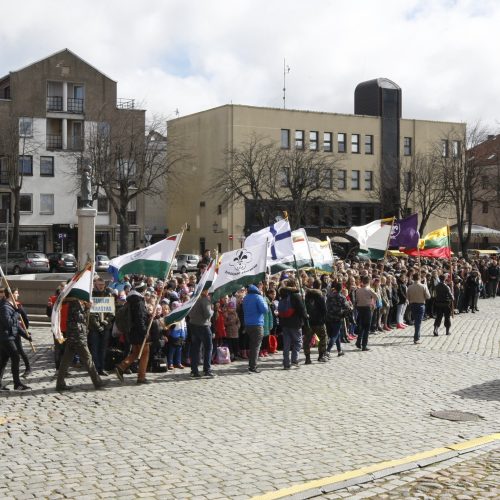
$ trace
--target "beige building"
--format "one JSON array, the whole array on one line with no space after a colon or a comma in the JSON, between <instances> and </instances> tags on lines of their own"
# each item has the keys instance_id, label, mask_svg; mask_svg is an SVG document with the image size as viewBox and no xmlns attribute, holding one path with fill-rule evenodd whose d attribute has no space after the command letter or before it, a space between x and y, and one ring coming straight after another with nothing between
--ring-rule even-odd
<instances>
[{"instance_id":1,"label":"beige building","mask_svg":"<svg viewBox=\"0 0 500 500\"><path fill-rule=\"evenodd\" d=\"M224 251L239 248L245 235L261 228L254 216L255 204L251 202L223 204L219 196L206 193L213 182L214 170L226 161L225 150L241 146L254 136L267 138L283 149L311 149L336 158L339 162L332 188L336 190L336 199L332 201L315 201L305 224L307 234L324 239L326 235L342 235L351 225L362 225L382 216L397 215L400 207L400 192L399 165L402 160L419 152L431 151L441 138L450 137L453 131L459 131L458 137L463 136L464 124L407 119L401 118L401 89L388 79L377 79L357 85L355 96L355 115L234 105L226 105L168 121L168 134L175 136L177 145L190 150L191 155L181 165L183 177L169 184L167 199L167 224L171 233L176 233L183 223L188 223L189 230L185 233L181 247L183 252L198 253L206 248ZM426 229L431 230L445 224L448 214L442 213L443 219L431 220ZM373 195L376 189L380 189L382 200ZM282 206L277 206L275 215L279 216Z\"/></svg>"},{"instance_id":2,"label":"beige building","mask_svg":"<svg viewBox=\"0 0 500 500\"><path fill-rule=\"evenodd\" d=\"M15 131L18 125L19 165L23 177L20 205L20 248L46 252L57 251L76 251L78 226L76 212L78 206L79 184L78 162L85 157L91 130L111 128L119 121L131 120L144 131L146 111L135 109L133 100L117 99L117 83L70 51L66 49L0 78L0 227L5 241L6 218L9 213L10 232L12 228L12 216L15 208L8 180L8 156L13 154L6 146L8 135L13 133L6 124L13 123ZM115 214L108 199L101 190L93 204L98 211L96 223L96 251L113 255L118 252L119 232ZM143 238L144 216L144 199L139 197L129 209L129 245L131 249L141 244Z\"/></svg>"}]
</instances>

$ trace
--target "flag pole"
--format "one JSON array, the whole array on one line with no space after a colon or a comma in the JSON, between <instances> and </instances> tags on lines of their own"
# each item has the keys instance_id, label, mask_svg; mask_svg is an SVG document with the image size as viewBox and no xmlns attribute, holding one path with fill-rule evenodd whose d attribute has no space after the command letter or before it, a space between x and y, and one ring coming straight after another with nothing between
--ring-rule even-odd
<instances>
[{"instance_id":1,"label":"flag pole","mask_svg":"<svg viewBox=\"0 0 500 500\"><path fill-rule=\"evenodd\" d=\"M390 241L393 229L395 218L393 215L391 223L391 231L390 231L387 239L386 248L384 254L383 260L382 273L384 272L385 268L386 261L390 243Z\"/></svg>"},{"instance_id":2,"label":"flag pole","mask_svg":"<svg viewBox=\"0 0 500 500\"><path fill-rule=\"evenodd\" d=\"M450 276L450 280L452 296L451 313L451 314L454 319L454 290L453 269L452 265L451 248L451 233L449 223L449 219L447 219L447 230L448 244L449 256Z\"/></svg>"},{"instance_id":3,"label":"flag pole","mask_svg":"<svg viewBox=\"0 0 500 500\"><path fill-rule=\"evenodd\" d=\"M14 298L8 281L5 275L1 266L0 264L0 270L1 276L5 282L9 295L12 299L14 301ZM31 335L28 330L21 315L19 315L20 321L22 326L28 335L31 337ZM36 351L35 347L31 340L28 340L29 343L31 347L33 353L37 352ZM13 306L17 309L15 302L14 303Z\"/></svg>"},{"instance_id":4,"label":"flag pole","mask_svg":"<svg viewBox=\"0 0 500 500\"><path fill-rule=\"evenodd\" d=\"M154 320L157 305L163 295L167 282L171 275L173 271L172 266L170 266L164 278L163 282L163 286L160 295L156 294L156 300L155 300L153 312L149 321L147 329L146 334L142 343L141 348L138 355L138 359L140 359L147 340L148 340L151 327ZM187 227L187 222L181 228L181 232L177 238L176 245L173 255L173 259L175 259L181 241L184 233Z\"/></svg>"}]
</instances>

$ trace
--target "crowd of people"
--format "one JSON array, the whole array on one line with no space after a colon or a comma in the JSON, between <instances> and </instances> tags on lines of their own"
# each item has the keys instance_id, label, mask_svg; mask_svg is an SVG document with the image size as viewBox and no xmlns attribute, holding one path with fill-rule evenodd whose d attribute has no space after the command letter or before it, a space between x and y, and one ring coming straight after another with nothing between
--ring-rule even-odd
<instances>
[{"instance_id":1,"label":"crowd of people","mask_svg":"<svg viewBox=\"0 0 500 500\"><path fill-rule=\"evenodd\" d=\"M76 298L64 299L60 326L67 340L63 344L55 343L56 389L62 391L72 389L64 382L72 363L86 366L96 390L105 386L104 380L112 371L123 382L128 374L136 374L138 384L148 384L148 371L190 370L191 378L215 378L213 363L247 362L249 374L260 372L259 359L271 356L281 349L283 370L300 367L302 350L305 365L313 363L311 348L317 347L317 363L327 363L335 350L338 356L344 356L344 345L352 342L362 352L370 351L370 337L379 333L410 329L409 337L418 345L422 321L434 320L433 335L439 335L443 317L446 336L452 334L451 322L453 315L478 312L478 298L493 298L497 295L500 275L499 259L495 256L469 260L455 257L451 260L402 258L392 257L380 262L352 260L337 260L334 272L318 274L314 271L286 271L244 288L213 303L207 289L203 292L185 319L169 325L166 316L191 298L208 261L207 255L196 274L174 276L166 282L146 276L127 276L116 282L107 283L98 275L94 280L93 297L113 297L116 313L94 313L90 304ZM19 379L19 355L23 352L19 335L28 333L20 325L18 316L22 310L15 298L7 296L0 301L0 384L7 360L11 359L14 389L28 389ZM49 314L62 285L49 300L47 314ZM27 364L25 375L31 370Z\"/></svg>"}]
</instances>

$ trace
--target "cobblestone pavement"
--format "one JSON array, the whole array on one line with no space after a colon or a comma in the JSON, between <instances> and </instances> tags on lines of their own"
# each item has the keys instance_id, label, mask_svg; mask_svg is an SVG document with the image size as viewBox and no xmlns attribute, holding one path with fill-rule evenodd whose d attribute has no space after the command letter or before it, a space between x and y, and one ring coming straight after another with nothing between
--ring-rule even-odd
<instances>
[{"instance_id":1,"label":"cobblestone pavement","mask_svg":"<svg viewBox=\"0 0 500 500\"><path fill-rule=\"evenodd\" d=\"M131 376L122 387L113 376L106 391L94 391L86 374L75 371L68 382L75 390L61 394L55 392L50 333L45 327L32 331L39 351L33 357L35 371L28 383L34 389L27 394L11 391L0 396L0 498L224 498L241 499L380 462L497 432L500 424L500 298L480 300L481 313L456 316L450 336L433 337L431 321L424 322L422 344L413 345L411 329L373 336L369 353L346 346L346 356L283 372L279 355L263 360L261 374L248 374L243 362L214 368L218 378L191 380L186 370L150 375L155 384L136 386ZM431 418L432 410L461 410L477 413L485 418L475 422L453 422ZM11 381L8 370L4 381Z\"/></svg>"},{"instance_id":2,"label":"cobblestone pavement","mask_svg":"<svg viewBox=\"0 0 500 500\"><path fill-rule=\"evenodd\" d=\"M464 457L459 457L415 471L399 474L361 485L347 488L330 495L323 495L322 499L335 500L346 498L350 500L371 499L389 500L412 499L446 499L469 500L500 498L500 447L496 444L492 447L485 447L492 451L480 450L468 454Z\"/></svg>"}]
</instances>

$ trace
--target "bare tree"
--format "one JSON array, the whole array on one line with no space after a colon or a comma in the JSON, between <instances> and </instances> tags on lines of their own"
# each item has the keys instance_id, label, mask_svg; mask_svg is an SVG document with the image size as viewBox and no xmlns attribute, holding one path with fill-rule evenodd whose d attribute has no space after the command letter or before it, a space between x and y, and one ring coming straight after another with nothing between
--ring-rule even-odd
<instances>
[{"instance_id":1,"label":"bare tree","mask_svg":"<svg viewBox=\"0 0 500 500\"><path fill-rule=\"evenodd\" d=\"M6 177L11 194L12 192L13 224L12 233L9 246L14 250L18 250L20 243L20 233L21 193L23 186L24 175L27 174L29 169L33 170L33 156L41 146L35 139L34 122L33 118L29 117L20 117L11 115L7 119L2 121L0 132L0 156L2 159L2 174Z\"/></svg>"}]
</instances>

